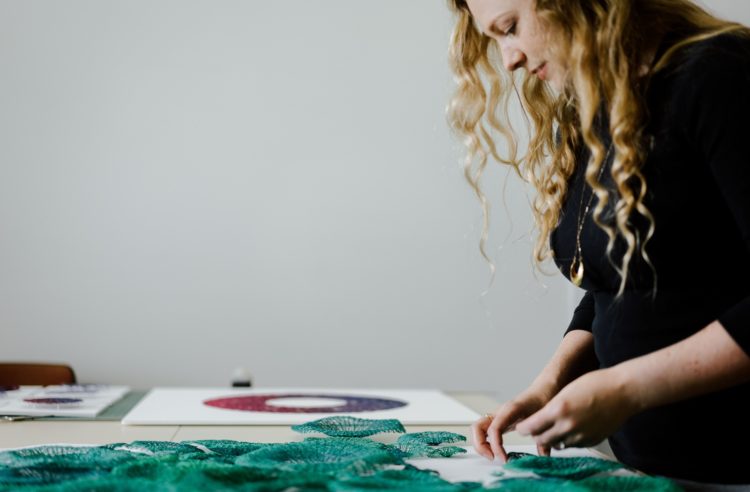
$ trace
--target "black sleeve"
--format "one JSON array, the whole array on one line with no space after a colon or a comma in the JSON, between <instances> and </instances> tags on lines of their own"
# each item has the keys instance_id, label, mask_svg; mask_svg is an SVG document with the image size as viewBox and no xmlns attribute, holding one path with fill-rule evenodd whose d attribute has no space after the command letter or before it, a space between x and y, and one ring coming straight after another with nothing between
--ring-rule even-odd
<instances>
[{"instance_id":1,"label":"black sleeve","mask_svg":"<svg viewBox=\"0 0 750 492\"><path fill-rule=\"evenodd\" d=\"M573 317L565 333L566 334L574 330L583 330L591 332L595 313L595 304L593 294L588 290L574 311Z\"/></svg>"},{"instance_id":2,"label":"black sleeve","mask_svg":"<svg viewBox=\"0 0 750 492\"><path fill-rule=\"evenodd\" d=\"M704 157L732 215L739 232L747 247L746 251L750 256L750 154L748 150L748 140L750 136L750 50L732 50L719 56L709 57L691 83L693 102L687 123L689 134ZM743 350L750 355L750 295L720 315L717 319Z\"/></svg>"}]
</instances>

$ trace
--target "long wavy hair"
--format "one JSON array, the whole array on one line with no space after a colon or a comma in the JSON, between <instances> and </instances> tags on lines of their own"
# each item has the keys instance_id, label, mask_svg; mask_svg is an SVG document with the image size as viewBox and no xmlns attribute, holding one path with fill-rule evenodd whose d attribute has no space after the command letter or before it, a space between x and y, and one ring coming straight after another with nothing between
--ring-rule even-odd
<instances>
[{"instance_id":1,"label":"long wavy hair","mask_svg":"<svg viewBox=\"0 0 750 492\"><path fill-rule=\"evenodd\" d=\"M536 189L532 210L538 235L532 254L538 266L553 255L548 240L560 217L560 212L566 196L568 179L574 173L578 151L584 145L591 153L584 177L599 200L593 214L595 224L608 235L607 256L622 280L616 297L621 297L626 285L628 268L636 249L654 273L654 295L656 290L656 272L645 249L655 230L654 218L644 203L648 187L641 168L649 149L643 131L648 116L644 94L650 76L664 69L682 48L696 42L728 32L749 33L745 26L716 18L689 0L535 0L535 10L555 49L566 56L569 65L564 88L557 92L533 75L514 75L503 68L497 43L478 29L464 0L448 0L457 18L451 41L449 60L458 85L447 109L450 126L464 139L467 150L463 173L480 200L484 218L479 250L495 271L485 249L489 226L489 207L480 183L489 158L513 167L519 176ZM615 186L614 225L607 224L600 218L610 199L608 191L597 178L608 152L596 132L596 118L602 107L607 111L613 152L612 176ZM525 155L519 155L520 142L509 114L509 102L515 93L519 98L531 130ZM616 265L611 255L617 236L624 240L626 248L620 265ZM631 223L634 212L645 218L649 227L644 236ZM658 59L650 60L659 44L665 43ZM503 156L498 150L499 143L505 143ZM640 70L645 65L650 67L645 75Z\"/></svg>"}]
</instances>

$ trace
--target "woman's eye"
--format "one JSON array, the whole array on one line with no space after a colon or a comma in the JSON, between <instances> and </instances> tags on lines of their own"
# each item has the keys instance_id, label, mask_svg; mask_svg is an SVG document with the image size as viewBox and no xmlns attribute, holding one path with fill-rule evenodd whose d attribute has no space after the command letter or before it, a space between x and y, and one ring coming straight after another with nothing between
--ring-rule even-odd
<instances>
[{"instance_id":1,"label":"woman's eye","mask_svg":"<svg viewBox=\"0 0 750 492\"><path fill-rule=\"evenodd\" d=\"M514 22L504 31L504 35L507 36L509 36L515 34L516 28L516 23Z\"/></svg>"}]
</instances>

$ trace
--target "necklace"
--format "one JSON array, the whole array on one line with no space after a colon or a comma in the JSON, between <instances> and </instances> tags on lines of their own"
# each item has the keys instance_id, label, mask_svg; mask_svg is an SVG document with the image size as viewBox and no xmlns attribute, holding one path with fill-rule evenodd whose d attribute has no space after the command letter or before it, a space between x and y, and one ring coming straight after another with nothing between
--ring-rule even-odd
<instances>
[{"instance_id":1,"label":"necklace","mask_svg":"<svg viewBox=\"0 0 750 492\"><path fill-rule=\"evenodd\" d=\"M592 202L594 194L594 190L592 189L589 199L585 208L582 212L584 198L586 186L585 177L584 173L584 183L581 192L581 200L579 206L576 236L576 246L573 259L570 266L570 279L578 288L582 283L584 275L584 267L582 259L581 236L582 230ZM600 181L612 149L613 143L610 144L601 165L596 182Z\"/></svg>"}]
</instances>

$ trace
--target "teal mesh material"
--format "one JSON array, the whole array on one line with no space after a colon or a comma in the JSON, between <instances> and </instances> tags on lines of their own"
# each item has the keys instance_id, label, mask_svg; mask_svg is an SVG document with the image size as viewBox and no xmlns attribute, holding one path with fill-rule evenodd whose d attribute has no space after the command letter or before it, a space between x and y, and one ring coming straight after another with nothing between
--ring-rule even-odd
<instances>
[{"instance_id":1,"label":"teal mesh material","mask_svg":"<svg viewBox=\"0 0 750 492\"><path fill-rule=\"evenodd\" d=\"M523 457L532 456L537 456L529 453L519 452L508 452L507 455L507 459L509 462Z\"/></svg>"},{"instance_id":2,"label":"teal mesh material","mask_svg":"<svg viewBox=\"0 0 750 492\"><path fill-rule=\"evenodd\" d=\"M114 467L134 459L131 453L96 447L43 446L14 451L0 452L0 486L40 485L85 478L104 476Z\"/></svg>"},{"instance_id":3,"label":"teal mesh material","mask_svg":"<svg viewBox=\"0 0 750 492\"><path fill-rule=\"evenodd\" d=\"M422 457L431 458L436 458L441 457L448 458L457 454L466 453L466 449L455 446L449 446L437 447L439 444L461 442L467 439L462 435L450 432L422 432L418 433L411 433L400 436L394 446L403 452L405 456L412 458L418 458Z\"/></svg>"},{"instance_id":4,"label":"teal mesh material","mask_svg":"<svg viewBox=\"0 0 750 492\"><path fill-rule=\"evenodd\" d=\"M185 442L188 444L200 448L198 449L204 448L210 451L210 452L229 457L239 456L256 450L268 444L245 442L226 440L197 440Z\"/></svg>"},{"instance_id":5,"label":"teal mesh material","mask_svg":"<svg viewBox=\"0 0 750 492\"><path fill-rule=\"evenodd\" d=\"M485 490L541 492L551 491L572 492L678 492L683 490L673 482L665 478L644 476L597 476L574 481L570 480L535 478L510 478L499 481L489 487L485 487Z\"/></svg>"},{"instance_id":6,"label":"teal mesh material","mask_svg":"<svg viewBox=\"0 0 750 492\"><path fill-rule=\"evenodd\" d=\"M92 459L95 459L98 467L107 469L134 458L131 453L109 449L105 447L71 446L56 446L39 446L10 451L0 452L0 466L23 467L48 466L53 464L58 468L74 468L90 466Z\"/></svg>"},{"instance_id":7,"label":"teal mesh material","mask_svg":"<svg viewBox=\"0 0 750 492\"><path fill-rule=\"evenodd\" d=\"M117 450L127 451L137 453L141 453L149 455L164 454L176 454L180 455L187 454L192 454L201 451L194 446L184 443L178 443L166 441L135 441L127 444L122 443L107 445L105 447Z\"/></svg>"},{"instance_id":8,"label":"teal mesh material","mask_svg":"<svg viewBox=\"0 0 750 492\"><path fill-rule=\"evenodd\" d=\"M21 489L0 487L0 491L7 492L20 490L26 492L123 492L139 492L155 490L155 482L145 479L130 479L126 481L116 478L103 477L101 478L93 478L64 482L50 485L34 487L25 487ZM159 492L176 492L179 490L177 485L164 483L163 485L159 482L158 487Z\"/></svg>"},{"instance_id":9,"label":"teal mesh material","mask_svg":"<svg viewBox=\"0 0 750 492\"><path fill-rule=\"evenodd\" d=\"M268 480L276 478L277 474L269 470L262 470L207 460L190 461L181 459L177 456L159 456L143 458L119 467L112 472L111 477L134 478L145 478L166 483L175 484L185 481L194 482L200 478L201 482L209 483L213 482L224 485L237 485L248 482L254 482Z\"/></svg>"},{"instance_id":10,"label":"teal mesh material","mask_svg":"<svg viewBox=\"0 0 750 492\"><path fill-rule=\"evenodd\" d=\"M549 479L531 478L509 478L500 481L484 489L486 490L511 491L528 492L588 492L591 490L579 484L580 482Z\"/></svg>"},{"instance_id":11,"label":"teal mesh material","mask_svg":"<svg viewBox=\"0 0 750 492\"><path fill-rule=\"evenodd\" d=\"M397 443L396 442L395 447L403 452L408 458L419 458L423 457L430 458L440 458L438 457L448 458L458 454L466 453L466 449L461 447L453 446L436 447L420 442Z\"/></svg>"},{"instance_id":12,"label":"teal mesh material","mask_svg":"<svg viewBox=\"0 0 750 492\"><path fill-rule=\"evenodd\" d=\"M467 484L454 484L443 479L435 472L408 467L401 469L392 469L379 471L369 475L349 478L334 482L329 485L329 490L333 492L350 492L365 490L401 490L419 492L433 491L438 492L457 492L469 490ZM476 488L481 488L481 484L474 484Z\"/></svg>"},{"instance_id":13,"label":"teal mesh material","mask_svg":"<svg viewBox=\"0 0 750 492\"><path fill-rule=\"evenodd\" d=\"M435 432L427 431L429 432L410 433L402 435L398 438L397 443L402 444L416 443L421 443L433 446L450 443L465 442L467 437L456 433L448 432Z\"/></svg>"},{"instance_id":14,"label":"teal mesh material","mask_svg":"<svg viewBox=\"0 0 750 492\"><path fill-rule=\"evenodd\" d=\"M577 482L588 491L608 491L627 492L631 491L646 492L677 492L683 490L677 484L670 480L662 477L642 476L593 476Z\"/></svg>"},{"instance_id":15,"label":"teal mesh material","mask_svg":"<svg viewBox=\"0 0 750 492\"><path fill-rule=\"evenodd\" d=\"M553 478L563 478L573 480L581 479L596 474L623 468L620 463L608 460L588 457L548 457L531 455L517 458L504 465L506 470L526 472L531 472L542 477Z\"/></svg>"},{"instance_id":16,"label":"teal mesh material","mask_svg":"<svg viewBox=\"0 0 750 492\"><path fill-rule=\"evenodd\" d=\"M304 474L312 476L334 476L341 473L362 473L369 472L388 464L400 464L401 460L385 449L384 445L370 441L342 438L328 438L326 439L310 439L303 441L266 446L248 454L242 455L235 460L235 464L259 470L265 470L275 473L285 473Z\"/></svg>"},{"instance_id":17,"label":"teal mesh material","mask_svg":"<svg viewBox=\"0 0 750 492\"><path fill-rule=\"evenodd\" d=\"M290 428L295 431L301 433L309 433L316 432L335 437L365 437L374 435L380 433L404 433L405 429L399 421L395 419L385 419L377 420L365 419L347 416L332 416L299 425L295 425Z\"/></svg>"},{"instance_id":18,"label":"teal mesh material","mask_svg":"<svg viewBox=\"0 0 750 492\"><path fill-rule=\"evenodd\" d=\"M403 435L392 445L361 437L310 437L301 442L275 444L253 443L224 440L202 440L177 443L158 441L138 441L93 447L45 446L0 452L0 491L45 492L101 491L130 492L147 490L172 491L314 491L397 490L445 492L479 490L568 491L639 491L672 492L681 489L668 479L633 475L612 475L613 471L624 471L618 463L592 458L545 458L523 453L510 453L504 472L490 487L474 482L450 483L434 472L418 469L404 462L406 458L447 458L467 451L461 447L446 445L466 440L462 435L446 432L423 432ZM357 418L347 432L404 432L398 421L367 421ZM320 431L320 420L300 427ZM322 419L330 424L332 419Z\"/></svg>"}]
</instances>

